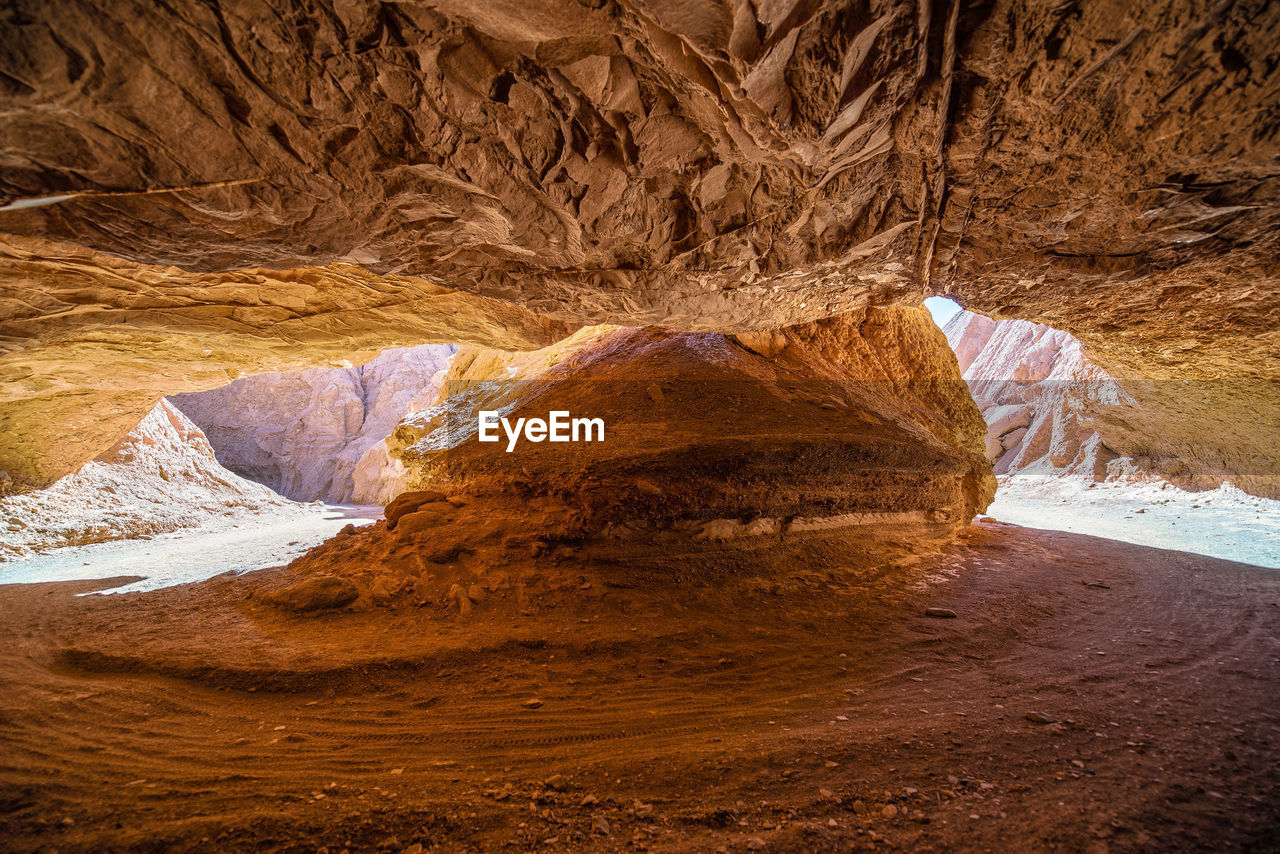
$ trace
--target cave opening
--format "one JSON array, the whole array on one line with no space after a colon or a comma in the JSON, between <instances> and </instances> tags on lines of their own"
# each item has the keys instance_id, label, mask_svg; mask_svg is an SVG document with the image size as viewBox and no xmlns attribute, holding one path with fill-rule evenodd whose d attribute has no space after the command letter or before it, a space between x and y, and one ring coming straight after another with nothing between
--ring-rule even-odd
<instances>
[{"instance_id":1,"label":"cave opening","mask_svg":"<svg viewBox=\"0 0 1280 854\"><path fill-rule=\"evenodd\" d=\"M350 363L244 376L209 391L179 393L167 396L108 450L50 488L8 501L9 536L0 541L0 559L23 560L3 575L3 583L88 579L137 574L145 578L114 590L125 593L190 583L224 572L247 572L289 561L346 528L376 521L389 501L405 489L406 470L387 450L387 441L402 419L437 402L455 345L425 344L381 350L359 366Z\"/></svg>"},{"instance_id":2,"label":"cave opening","mask_svg":"<svg viewBox=\"0 0 1280 854\"><path fill-rule=\"evenodd\" d=\"M1158 435L1133 430L1143 419L1143 409L1176 381L1137 380L1107 371L1070 332L1022 320L996 320L964 310L956 301L943 297L929 297L924 304L956 354L961 373L986 423L985 451L1000 484L994 502L986 509L986 518L1033 528L1092 534L1130 543L1176 549L1280 569L1280 542L1275 535L1280 513L1280 502L1265 489L1249 492L1232 481L1253 473L1250 469L1220 470L1205 464L1198 471L1175 449L1160 450Z\"/></svg>"},{"instance_id":3,"label":"cave opening","mask_svg":"<svg viewBox=\"0 0 1280 854\"><path fill-rule=\"evenodd\" d=\"M952 298L941 296L932 296L924 299L924 305L929 311L936 325L940 328L945 328L948 322L959 313L963 311L961 305Z\"/></svg>"}]
</instances>

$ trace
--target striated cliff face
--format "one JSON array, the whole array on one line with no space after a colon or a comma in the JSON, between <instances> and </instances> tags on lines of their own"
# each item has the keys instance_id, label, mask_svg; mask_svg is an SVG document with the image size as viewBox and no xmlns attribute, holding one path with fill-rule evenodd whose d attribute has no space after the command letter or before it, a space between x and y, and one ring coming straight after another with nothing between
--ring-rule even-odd
<instances>
[{"instance_id":1,"label":"striated cliff face","mask_svg":"<svg viewBox=\"0 0 1280 854\"><path fill-rule=\"evenodd\" d=\"M363 366L265 374L241 379L213 391L172 396L171 402L205 431L221 465L297 501L321 500L332 503L383 504L404 488L405 468L389 456L385 441L406 413L435 402L454 346L426 345L418 347L387 350Z\"/></svg>"},{"instance_id":2,"label":"striated cliff face","mask_svg":"<svg viewBox=\"0 0 1280 854\"><path fill-rule=\"evenodd\" d=\"M1057 3L1005 0L976 5L895 0L577 2L564 0L390 4L368 0L74 3L68 0L15 0L0 12L7 37L0 52L0 269L2 273L0 465L22 483L47 483L112 443L165 392L213 387L239 374L353 358L357 350L436 340L536 349L586 323L658 324L683 330L766 331L945 292L992 316L1044 321L1074 333L1107 367L1263 381L1242 392L1273 405L1280 308L1275 44L1280 43L1280 6L1261 0ZM75 442L52 441L41 429L56 411L75 424Z\"/></svg>"},{"instance_id":3,"label":"striated cliff face","mask_svg":"<svg viewBox=\"0 0 1280 854\"><path fill-rule=\"evenodd\" d=\"M653 562L656 573L672 555L702 554L721 569L780 550L818 548L833 538L849 562L867 562L930 547L955 536L993 498L995 482L982 451L982 422L942 336L922 309L886 308L851 314L758 337L614 327L589 328L551 347L521 355L461 350L453 361L442 402L407 418L395 432L396 453L410 471L412 489L387 506L386 521L320 547L294 564L297 572L349 574L369 587L443 597L456 585L467 589L538 571L548 557L585 571L597 561ZM552 410L604 421L604 439L572 443L520 440L509 453L506 442L478 442L477 411L494 409L510 420L547 417Z\"/></svg>"},{"instance_id":4,"label":"striated cliff face","mask_svg":"<svg viewBox=\"0 0 1280 854\"><path fill-rule=\"evenodd\" d=\"M1164 379L1157 374L1109 371L1084 352L1081 342L1066 332L1026 321L994 320L968 311L957 314L943 330L987 424L986 451L997 475L1022 473L1081 477L1093 481L1142 477L1164 479L1190 489L1214 488L1227 481L1257 495L1280 498L1280 457L1272 439L1280 428L1280 414L1264 381Z\"/></svg>"},{"instance_id":5,"label":"striated cliff face","mask_svg":"<svg viewBox=\"0 0 1280 854\"><path fill-rule=\"evenodd\" d=\"M1136 404L1119 389L1108 374L1084 356L1079 342L1067 333L1024 321L998 321L970 312L960 312L943 329L956 354L961 369L987 424L986 451L997 476L1023 470L1047 473L1077 474L1099 479L1107 477L1107 465L1119 455L1105 445L1095 423L1104 408Z\"/></svg>"},{"instance_id":6,"label":"striated cliff face","mask_svg":"<svg viewBox=\"0 0 1280 854\"><path fill-rule=\"evenodd\" d=\"M129 538L197 526L215 520L266 510L282 512L293 505L263 486L244 479L219 465L203 432L171 404L162 400L134 429L107 452L43 491L0 499L0 560L65 546Z\"/></svg>"}]
</instances>

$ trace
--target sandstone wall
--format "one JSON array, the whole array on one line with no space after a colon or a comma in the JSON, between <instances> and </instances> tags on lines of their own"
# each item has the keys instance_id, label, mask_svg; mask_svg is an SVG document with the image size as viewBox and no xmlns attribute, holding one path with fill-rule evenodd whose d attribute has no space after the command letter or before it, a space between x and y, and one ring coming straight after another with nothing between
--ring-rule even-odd
<instances>
[{"instance_id":1,"label":"sandstone wall","mask_svg":"<svg viewBox=\"0 0 1280 854\"><path fill-rule=\"evenodd\" d=\"M22 484L46 484L109 446L166 393L212 388L245 373L362 359L379 348L438 340L521 348L542 347L583 324L613 323L732 333L763 332L946 292L993 316L1046 322L1075 334L1109 370L1163 370L1168 378L1251 380L1223 405L1275 407L1280 328L1280 185L1275 172L1280 5L1259 0L933 3L910 0L527 2L272 0L79 3L72 0L12 0L1 13L8 38L0 55L0 378L0 465Z\"/></svg>"},{"instance_id":2,"label":"sandstone wall","mask_svg":"<svg viewBox=\"0 0 1280 854\"><path fill-rule=\"evenodd\" d=\"M960 312L945 327L947 339L956 352L960 368L987 423L986 451L997 475L1025 473L1080 477L1096 481L1137 477L1165 479L1189 489L1213 488L1228 480L1247 492L1271 498L1280 495L1280 452L1272 439L1280 433L1280 408L1275 405L1275 391L1267 381L1235 378L1197 379L1162 376L1158 368L1143 373L1104 369L1070 333L1025 321L991 319L972 312Z\"/></svg>"},{"instance_id":3,"label":"sandstone wall","mask_svg":"<svg viewBox=\"0 0 1280 854\"><path fill-rule=\"evenodd\" d=\"M435 402L454 346L444 344L386 350L363 366L266 374L243 378L216 390L173 396L170 401L202 428L209 439L221 464L294 500L366 504L384 504L404 488L405 470L388 455L385 440L407 412Z\"/></svg>"}]
</instances>

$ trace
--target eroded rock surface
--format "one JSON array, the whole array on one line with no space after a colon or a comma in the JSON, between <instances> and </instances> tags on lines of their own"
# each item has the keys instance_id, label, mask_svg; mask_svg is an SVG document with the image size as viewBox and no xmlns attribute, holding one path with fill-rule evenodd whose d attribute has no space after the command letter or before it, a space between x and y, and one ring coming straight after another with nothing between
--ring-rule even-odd
<instances>
[{"instance_id":1,"label":"eroded rock surface","mask_svg":"<svg viewBox=\"0 0 1280 854\"><path fill-rule=\"evenodd\" d=\"M249 270L224 275L190 274L172 267L144 266L64 244L12 238L0 238L0 466L19 484L44 485L105 451L129 431L166 394L218 388L245 374L365 362L385 348L433 342L467 342L514 349L539 348L567 334L572 328L535 317L516 306L448 291L420 279L375 275L353 265L283 271Z\"/></svg>"},{"instance_id":2,"label":"eroded rock surface","mask_svg":"<svg viewBox=\"0 0 1280 854\"><path fill-rule=\"evenodd\" d=\"M654 561L681 550L705 552L709 561L760 560L760 550L804 548L833 537L866 560L943 542L962 530L991 499L995 484L982 450L983 424L942 335L922 309L884 308L791 328L763 340L710 333L681 333L652 328L595 327L543 350L522 354L462 350L455 356L442 403L407 418L396 431L393 451L406 463L416 490L390 504L386 521L315 549L293 565L298 573L330 572L363 578L366 589L457 598L456 584L472 604L494 585L503 586L544 558L586 564L601 561ZM604 440L557 443L522 440L508 453L506 442L478 442L476 412L499 409L507 418L547 418L551 410L604 420Z\"/></svg>"},{"instance_id":3,"label":"eroded rock surface","mask_svg":"<svg viewBox=\"0 0 1280 854\"><path fill-rule=\"evenodd\" d=\"M45 490L0 499L0 560L61 547L149 535L195 526L225 517L242 516L266 510L283 515L293 504L263 486L240 477L220 465L202 431L167 401L161 401L131 432L106 453Z\"/></svg>"},{"instance_id":4,"label":"eroded rock surface","mask_svg":"<svg viewBox=\"0 0 1280 854\"><path fill-rule=\"evenodd\" d=\"M263 340L290 342L291 306L276 306L239 271L302 270L338 293L391 290L372 305L337 297L331 308L368 336L396 321L398 297L421 293L422 282L515 305L563 325L608 322L736 332L770 330L941 292L994 315L1045 321L1076 334L1106 365L1274 381L1280 311L1277 170L1280 6L1262 0L1060 3L1006 0L975 6L902 0L576 2L571 0L386 4L372 0L75 3L19 0L3 10L0 232L59 242L39 255L60 258L85 246L113 260L54 261L50 277L20 284L8 309L39 334L0 329L26 346L72 348L31 363L80 366L120 345L143 353L138 365L186 377L200 360L168 351L205 317L248 317ZM6 407L0 463L22 481L46 482L106 445L157 398L124 358L108 358L122 378L104 383L89 370L36 369ZM74 330L118 291L117 259L163 267L194 286L202 311L130 292L104 346L86 347ZM53 408L105 408L103 421L81 417L78 448L55 449L36 429ZM263 344L218 364L217 369L276 370ZM445 306L429 300L412 329L454 324ZM60 269L79 269L89 284L50 301ZM309 359L348 355L353 342L322 335ZM164 319L149 346L129 337L153 328Z\"/></svg>"},{"instance_id":5,"label":"eroded rock surface","mask_svg":"<svg viewBox=\"0 0 1280 854\"><path fill-rule=\"evenodd\" d=\"M171 401L205 431L222 465L297 501L321 500L332 503L384 504L404 489L406 472L400 462L389 457L385 441L406 414L436 402L454 346L450 345L427 345L387 350L362 366L255 375L207 392L177 395Z\"/></svg>"},{"instance_id":6,"label":"eroded rock surface","mask_svg":"<svg viewBox=\"0 0 1280 854\"><path fill-rule=\"evenodd\" d=\"M1162 378L1157 374L1109 371L1097 363L1071 334L1027 321L995 320L970 312L960 312L946 326L944 331L957 356L961 370L987 423L986 452L998 476L1018 473L1085 478L1094 481L1150 478L1166 480L1190 489L1214 488L1228 481L1255 495L1280 498L1280 455L1273 440L1280 432L1280 412L1273 389L1266 381L1233 379L1205 380Z\"/></svg>"}]
</instances>

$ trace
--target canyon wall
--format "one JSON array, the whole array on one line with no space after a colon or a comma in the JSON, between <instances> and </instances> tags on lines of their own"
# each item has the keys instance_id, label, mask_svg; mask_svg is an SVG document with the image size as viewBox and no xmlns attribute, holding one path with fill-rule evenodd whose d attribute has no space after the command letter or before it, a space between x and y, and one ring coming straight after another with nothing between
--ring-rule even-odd
<instances>
[{"instance_id":1,"label":"canyon wall","mask_svg":"<svg viewBox=\"0 0 1280 854\"><path fill-rule=\"evenodd\" d=\"M454 348L451 344L389 349L362 366L264 374L243 378L216 390L171 396L170 401L205 431L221 465L297 501L321 500L331 503L384 504L404 488L405 470L398 460L389 457L385 440L407 413L435 402Z\"/></svg>"},{"instance_id":2,"label":"canyon wall","mask_svg":"<svg viewBox=\"0 0 1280 854\"><path fill-rule=\"evenodd\" d=\"M1066 332L1023 321L998 321L963 310L943 327L949 343L956 352L960 369L987 424L986 453L998 475L1024 471L1046 474L1078 475L1101 480L1108 475L1108 463L1120 457L1098 434L1103 408L1136 405L1103 369L1085 357L1079 342Z\"/></svg>"},{"instance_id":3,"label":"canyon wall","mask_svg":"<svg viewBox=\"0 0 1280 854\"><path fill-rule=\"evenodd\" d=\"M1170 378L1158 373L1108 370L1086 353L1082 343L1067 332L1024 321L994 319L962 310L943 329L987 425L986 451L997 475L1020 473L1084 478L1093 481L1139 478L1163 479L1189 489L1209 489L1226 482L1263 497L1280 498L1280 474L1273 437L1280 435L1280 412L1263 380Z\"/></svg>"},{"instance_id":4,"label":"canyon wall","mask_svg":"<svg viewBox=\"0 0 1280 854\"><path fill-rule=\"evenodd\" d=\"M263 486L244 479L219 465L203 432L172 405L163 400L110 450L45 490L0 499L0 561L60 547L156 534L269 510L280 514L294 505Z\"/></svg>"},{"instance_id":5,"label":"canyon wall","mask_svg":"<svg viewBox=\"0 0 1280 854\"><path fill-rule=\"evenodd\" d=\"M256 0L78 3L67 0L14 0L0 12L7 36L0 52L0 377L0 464L19 486L46 484L109 446L167 393L216 387L239 375L366 358L372 349L434 340L537 349L585 324L613 323L732 333L767 331L945 292L992 316L1042 321L1075 334L1108 369L1161 369L1168 378L1250 380L1227 404L1275 406L1280 327L1280 183L1275 170L1280 5L1259 0L1057 3L1011 0L972 5L914 0L519 2L391 4L367 0Z\"/></svg>"}]
</instances>

